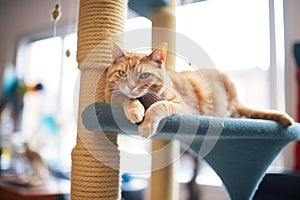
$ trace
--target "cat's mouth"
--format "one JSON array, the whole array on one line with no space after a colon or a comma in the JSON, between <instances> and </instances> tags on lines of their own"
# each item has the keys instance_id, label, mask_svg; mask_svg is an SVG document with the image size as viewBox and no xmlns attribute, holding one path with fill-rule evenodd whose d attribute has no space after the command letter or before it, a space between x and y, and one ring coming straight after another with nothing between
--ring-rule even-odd
<instances>
[{"instance_id":1,"label":"cat's mouth","mask_svg":"<svg viewBox=\"0 0 300 200\"><path fill-rule=\"evenodd\" d=\"M140 97L144 95L142 91L141 91L136 88L131 89L127 88L120 88L119 91L120 91L126 96L131 99L135 99Z\"/></svg>"},{"instance_id":2,"label":"cat's mouth","mask_svg":"<svg viewBox=\"0 0 300 200\"><path fill-rule=\"evenodd\" d=\"M126 91L125 92L124 94L130 98L131 99L135 99L140 97L144 95L145 91L143 90L141 90L137 87L134 88Z\"/></svg>"},{"instance_id":3,"label":"cat's mouth","mask_svg":"<svg viewBox=\"0 0 300 200\"><path fill-rule=\"evenodd\" d=\"M126 95L131 99L135 99L140 97L144 95L142 94L130 93Z\"/></svg>"}]
</instances>

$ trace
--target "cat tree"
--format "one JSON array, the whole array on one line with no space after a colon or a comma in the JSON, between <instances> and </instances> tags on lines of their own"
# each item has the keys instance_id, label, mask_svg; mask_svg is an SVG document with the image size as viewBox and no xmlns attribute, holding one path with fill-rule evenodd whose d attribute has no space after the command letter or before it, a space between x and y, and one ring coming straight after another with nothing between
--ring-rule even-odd
<instances>
[{"instance_id":1,"label":"cat tree","mask_svg":"<svg viewBox=\"0 0 300 200\"><path fill-rule=\"evenodd\" d=\"M107 66L111 60L109 48L101 48L97 54L102 58L86 59L95 47L105 40L122 32L126 15L127 1L119 0L81 0L78 27L78 46L77 59L81 73L81 79L77 143L72 152L71 199L120 199L120 191L119 164L120 160L118 151L115 147L117 146L117 133L123 133L115 121L110 104L93 102L104 102L104 93L105 79L100 79L103 67ZM177 132L180 124L186 127L181 133L176 136L180 142L185 143L191 139L191 130L198 129L197 134L190 146L195 155L201 157L201 147L204 140L218 140L215 146L204 158L214 169L225 185L232 200L248 199L252 198L259 183L268 167L276 156L289 142L300 139L300 125L296 123L293 127L286 128L275 122L266 120L232 119L221 121L217 118L194 116L173 116L164 120L165 124L155 137L167 140L172 140ZM121 107L115 107L114 111L118 110L118 113L130 132L137 135L137 128L127 120ZM206 137L207 128L223 129L221 137L217 138L213 135ZM99 80L101 86L96 88Z\"/></svg>"},{"instance_id":2,"label":"cat tree","mask_svg":"<svg viewBox=\"0 0 300 200\"><path fill-rule=\"evenodd\" d=\"M191 142L190 149L195 156L202 157L201 148L206 140L217 140L216 144L204 158L211 166L219 176L223 182L232 200L248 200L252 199L267 169L279 152L289 143L296 140L300 140L300 125L299 123L287 128L276 122L267 120L241 119L222 119L214 117L194 116L186 116L176 115L163 120L161 124L161 131L153 138L159 138L171 141L175 138L184 144ZM111 111L118 112L119 116L118 120L122 121L122 125L127 127L127 131L134 135L138 135L137 127L129 122L126 118L122 108L118 106L113 106L103 103L93 103L86 108L83 113L83 122L87 129L94 131L100 131L99 126L104 131L109 131L122 133L122 129L119 126ZM222 133L220 136L214 135L207 136L207 130L211 128L217 130L222 127ZM193 132L197 128L197 137L194 137ZM179 128L181 132L177 135Z\"/></svg>"}]
</instances>

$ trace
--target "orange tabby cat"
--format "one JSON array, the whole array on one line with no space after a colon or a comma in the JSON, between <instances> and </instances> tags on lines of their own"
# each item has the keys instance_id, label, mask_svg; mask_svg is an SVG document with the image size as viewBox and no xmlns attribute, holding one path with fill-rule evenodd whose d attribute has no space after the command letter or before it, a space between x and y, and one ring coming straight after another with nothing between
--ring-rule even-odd
<instances>
[{"instance_id":1,"label":"orange tabby cat","mask_svg":"<svg viewBox=\"0 0 300 200\"><path fill-rule=\"evenodd\" d=\"M127 118L133 123L142 122L139 126L139 132L141 136L148 137L154 134L157 130L159 123L163 118L176 114L194 114L227 117L238 117L255 118L275 120L286 126L293 125L293 119L284 113L275 111L267 111L255 110L244 106L239 102L234 85L226 75L218 70L210 69L202 69L195 71L176 72L164 66L164 61L166 57L166 44L161 45L152 51L149 55L145 54L124 52L118 45L112 42L111 47L113 62L107 69L105 94L106 102L110 103L123 105L124 111Z\"/></svg>"}]
</instances>

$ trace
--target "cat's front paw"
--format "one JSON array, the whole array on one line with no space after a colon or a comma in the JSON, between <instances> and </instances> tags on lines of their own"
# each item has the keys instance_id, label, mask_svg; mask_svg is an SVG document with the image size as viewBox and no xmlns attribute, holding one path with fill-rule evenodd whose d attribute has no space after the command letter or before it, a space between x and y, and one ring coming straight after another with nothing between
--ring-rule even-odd
<instances>
[{"instance_id":1,"label":"cat's front paw","mask_svg":"<svg viewBox=\"0 0 300 200\"><path fill-rule=\"evenodd\" d=\"M133 123L137 123L142 121L144 116L144 113L145 111L143 106L139 106L137 107L131 108L127 110L125 110L125 114L128 119Z\"/></svg>"},{"instance_id":2,"label":"cat's front paw","mask_svg":"<svg viewBox=\"0 0 300 200\"><path fill-rule=\"evenodd\" d=\"M145 137L143 138L148 138L152 136L156 133L158 127L158 123L145 123L143 122L138 128L138 129L140 136Z\"/></svg>"}]
</instances>

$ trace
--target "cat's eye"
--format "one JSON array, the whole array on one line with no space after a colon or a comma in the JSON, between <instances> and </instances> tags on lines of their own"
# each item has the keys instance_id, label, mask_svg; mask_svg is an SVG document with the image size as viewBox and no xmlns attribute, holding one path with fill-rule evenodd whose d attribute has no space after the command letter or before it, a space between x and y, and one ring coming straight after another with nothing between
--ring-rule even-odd
<instances>
[{"instance_id":1,"label":"cat's eye","mask_svg":"<svg viewBox=\"0 0 300 200\"><path fill-rule=\"evenodd\" d=\"M150 73L149 73L145 72L147 73L143 73L138 77L141 79L147 79L150 75Z\"/></svg>"},{"instance_id":2,"label":"cat's eye","mask_svg":"<svg viewBox=\"0 0 300 200\"><path fill-rule=\"evenodd\" d=\"M123 70L119 70L118 72L121 77L127 77L127 73L124 71Z\"/></svg>"}]
</instances>

